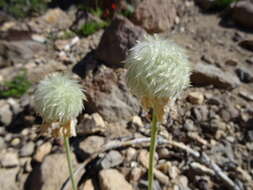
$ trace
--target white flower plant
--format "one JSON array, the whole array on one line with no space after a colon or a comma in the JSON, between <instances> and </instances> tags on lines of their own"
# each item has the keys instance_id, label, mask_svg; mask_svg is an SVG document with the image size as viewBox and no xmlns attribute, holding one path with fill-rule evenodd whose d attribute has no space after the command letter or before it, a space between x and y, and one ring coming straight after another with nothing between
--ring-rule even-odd
<instances>
[{"instance_id":1,"label":"white flower plant","mask_svg":"<svg viewBox=\"0 0 253 190\"><path fill-rule=\"evenodd\" d=\"M175 43L165 39L161 38L156 35L152 36L146 35L143 41L138 41L136 45L130 50L128 56L124 62L127 69L126 82L131 92L140 99L142 106L146 109L152 109L152 118L151 139L149 156L148 185L148 190L153 190L154 156L156 150L158 127L158 123L162 121L164 116L166 106L169 102L173 102L182 92L182 91L189 86L190 82L191 67L184 49L179 46ZM72 187L73 190L78 190L74 179L70 156L69 137L76 135L75 130L76 118L84 108L83 102L86 98L83 91L77 81L72 79L69 75L57 73L50 75L40 82L37 87L34 98L35 110L43 119L42 132L48 132L54 137L63 137L65 146Z\"/></svg>"},{"instance_id":2,"label":"white flower plant","mask_svg":"<svg viewBox=\"0 0 253 190\"><path fill-rule=\"evenodd\" d=\"M38 84L34 97L34 105L35 111L43 118L43 123L41 128L42 132L46 132L50 134L54 137L64 137L64 146L65 146L70 176L71 181L73 190L78 190L74 179L72 166L71 165L71 159L70 152L69 137L76 135L75 128L76 118L84 108L83 104L83 100L86 100L86 98L81 87L76 80L72 79L68 74L55 73L48 76Z\"/></svg>"},{"instance_id":3,"label":"white flower plant","mask_svg":"<svg viewBox=\"0 0 253 190\"><path fill-rule=\"evenodd\" d=\"M151 140L149 155L148 187L148 190L153 190L154 156L157 142L158 122L162 122L164 115L166 106L169 102L173 102L182 92L186 88L189 86L190 82L191 66L186 55L185 50L175 43L155 35L153 36L145 36L143 41L138 41L136 45L130 50L127 58L124 62L128 70L126 76L127 84L133 94L139 98L143 107L147 109L152 109L152 117Z\"/></svg>"}]
</instances>

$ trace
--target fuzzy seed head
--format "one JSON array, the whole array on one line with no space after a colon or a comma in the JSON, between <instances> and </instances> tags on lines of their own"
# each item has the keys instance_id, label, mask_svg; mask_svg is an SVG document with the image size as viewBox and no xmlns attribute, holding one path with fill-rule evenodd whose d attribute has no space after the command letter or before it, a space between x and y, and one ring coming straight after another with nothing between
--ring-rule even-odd
<instances>
[{"instance_id":1,"label":"fuzzy seed head","mask_svg":"<svg viewBox=\"0 0 253 190\"><path fill-rule=\"evenodd\" d=\"M173 42L160 38L156 35L152 36L145 36L144 41L139 42L130 50L128 58L125 60L126 66L128 70L126 78L127 78L127 84L131 90L133 94L140 98L144 97L155 98L164 98L173 99L177 97L187 86L188 88L190 82L189 77L191 73L191 67L189 63L188 58L185 53L184 49L183 49Z\"/></svg>"},{"instance_id":2,"label":"fuzzy seed head","mask_svg":"<svg viewBox=\"0 0 253 190\"><path fill-rule=\"evenodd\" d=\"M145 36L143 41L138 41L136 45L130 50L127 59L124 61L127 69L128 69L126 76L127 84L133 94L140 98L142 105L146 108L153 108L157 114L158 120L163 120L163 117L166 110L166 106L169 102L173 103L173 100L178 97L185 88L189 86L190 82L191 67L185 52L183 49L173 42L160 38L156 35L152 36Z\"/></svg>"},{"instance_id":3,"label":"fuzzy seed head","mask_svg":"<svg viewBox=\"0 0 253 190\"><path fill-rule=\"evenodd\" d=\"M48 76L38 84L37 88L35 92L34 100L35 108L36 112L41 115L45 123L59 122L63 124L76 118L83 108L83 100L86 100L85 96L81 87L76 80L71 79L69 75L59 73L55 73Z\"/></svg>"}]
</instances>

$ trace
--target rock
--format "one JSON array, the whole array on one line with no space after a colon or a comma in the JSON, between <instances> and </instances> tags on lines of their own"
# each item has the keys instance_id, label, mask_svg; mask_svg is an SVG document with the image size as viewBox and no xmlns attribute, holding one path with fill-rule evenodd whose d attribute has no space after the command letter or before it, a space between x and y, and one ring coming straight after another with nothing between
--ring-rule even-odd
<instances>
[{"instance_id":1,"label":"rock","mask_svg":"<svg viewBox=\"0 0 253 190\"><path fill-rule=\"evenodd\" d=\"M12 112L16 115L20 112L21 112L21 108L19 103L18 102L18 101L13 98L8 98L7 101L11 108Z\"/></svg>"},{"instance_id":2,"label":"rock","mask_svg":"<svg viewBox=\"0 0 253 190\"><path fill-rule=\"evenodd\" d=\"M240 80L241 82L248 83L253 82L253 69L252 71L248 69L240 67L236 69L235 72Z\"/></svg>"},{"instance_id":3,"label":"rock","mask_svg":"<svg viewBox=\"0 0 253 190\"><path fill-rule=\"evenodd\" d=\"M103 137L97 136L90 136L88 137L83 141L79 144L79 148L85 153L87 154L91 154L96 152L100 150L104 144L105 142Z\"/></svg>"},{"instance_id":4,"label":"rock","mask_svg":"<svg viewBox=\"0 0 253 190\"><path fill-rule=\"evenodd\" d=\"M56 153L54 154L48 155L44 160L41 165L37 165L33 170L31 174L30 178L27 184L28 189L32 190L34 189L43 190L56 189L60 189L67 178L69 177L68 168L67 162L65 154L60 153ZM73 167L76 167L76 163L74 158L72 159ZM71 155L72 157L73 158L74 155Z\"/></svg>"},{"instance_id":5,"label":"rock","mask_svg":"<svg viewBox=\"0 0 253 190\"><path fill-rule=\"evenodd\" d=\"M5 142L3 137L0 137L0 151L2 151L6 146Z\"/></svg>"},{"instance_id":6,"label":"rock","mask_svg":"<svg viewBox=\"0 0 253 190\"><path fill-rule=\"evenodd\" d=\"M117 16L112 22L110 26L106 29L102 37L98 47L96 51L96 57L100 60L104 61L108 66L115 67L121 67L125 64L121 62L126 58L129 49L135 45L136 44L136 40L140 39L145 33L145 31L141 28L137 26L135 26L127 19L121 16Z\"/></svg>"},{"instance_id":7,"label":"rock","mask_svg":"<svg viewBox=\"0 0 253 190\"><path fill-rule=\"evenodd\" d=\"M217 88L226 89L232 89L238 87L240 84L240 82L237 77L232 74L228 72L225 72L220 69L219 68L212 65L208 65L199 63L200 64L196 64L193 70L193 72L191 76L191 81L193 85L198 86L203 86L212 85Z\"/></svg>"},{"instance_id":8,"label":"rock","mask_svg":"<svg viewBox=\"0 0 253 190\"><path fill-rule=\"evenodd\" d=\"M122 156L118 151L113 150L111 151L105 155L105 157L101 160L100 165L103 169L106 169L114 167L119 165L123 162L124 158Z\"/></svg>"},{"instance_id":9,"label":"rock","mask_svg":"<svg viewBox=\"0 0 253 190\"><path fill-rule=\"evenodd\" d=\"M79 125L78 124L77 130L77 134L80 135L87 135L97 133L104 133L106 130L106 126L104 121L102 117L97 113L93 113L92 115L85 114L83 119Z\"/></svg>"},{"instance_id":10,"label":"rock","mask_svg":"<svg viewBox=\"0 0 253 190\"><path fill-rule=\"evenodd\" d=\"M138 115L134 116L133 116L131 121L131 125L135 128L139 129L144 127L143 123L141 119Z\"/></svg>"},{"instance_id":11,"label":"rock","mask_svg":"<svg viewBox=\"0 0 253 190\"><path fill-rule=\"evenodd\" d=\"M88 179L84 184L83 188L81 189L84 190L95 190L95 188L93 184L91 179Z\"/></svg>"},{"instance_id":12,"label":"rock","mask_svg":"<svg viewBox=\"0 0 253 190\"><path fill-rule=\"evenodd\" d=\"M23 157L31 156L33 154L35 147L35 146L34 142L31 141L27 143L21 148L20 152L20 156Z\"/></svg>"},{"instance_id":13,"label":"rock","mask_svg":"<svg viewBox=\"0 0 253 190\"><path fill-rule=\"evenodd\" d=\"M5 64L5 66L8 66L12 64L20 63L25 63L29 60L35 57L35 55L37 56L41 54L41 53L45 51L45 45L31 40L22 40L20 41L0 41L0 57L2 57L4 59L2 60ZM1 66L1 62L0 64Z\"/></svg>"},{"instance_id":14,"label":"rock","mask_svg":"<svg viewBox=\"0 0 253 190\"><path fill-rule=\"evenodd\" d=\"M136 8L132 19L135 24L139 25L143 28L150 33L157 33L166 31L170 29L175 23L177 17L176 8L175 4L171 1L163 0L143 0Z\"/></svg>"},{"instance_id":15,"label":"rock","mask_svg":"<svg viewBox=\"0 0 253 190\"><path fill-rule=\"evenodd\" d=\"M133 181L138 182L144 173L143 169L139 167L135 167L131 170L130 175L130 177L129 177L131 181Z\"/></svg>"},{"instance_id":16,"label":"rock","mask_svg":"<svg viewBox=\"0 0 253 190\"><path fill-rule=\"evenodd\" d=\"M132 186L126 181L124 177L121 173L114 169L105 169L101 171L100 170L99 177L100 189L107 190L133 190Z\"/></svg>"},{"instance_id":17,"label":"rock","mask_svg":"<svg viewBox=\"0 0 253 190\"><path fill-rule=\"evenodd\" d=\"M148 168L149 159L149 155L148 151L144 150L141 150L139 153L138 158L137 158L140 163L146 168Z\"/></svg>"},{"instance_id":18,"label":"rock","mask_svg":"<svg viewBox=\"0 0 253 190\"><path fill-rule=\"evenodd\" d=\"M87 104L86 102L85 108L91 112L96 112L100 114L107 122L117 122L126 123L132 116L137 114L140 108L137 99L130 94L125 83L125 75L126 71L122 69L113 70L107 67L102 65L98 69L94 75L86 78L84 82L86 90L86 95L88 99Z\"/></svg>"},{"instance_id":19,"label":"rock","mask_svg":"<svg viewBox=\"0 0 253 190\"><path fill-rule=\"evenodd\" d=\"M51 152L52 146L53 145L49 142L47 142L43 144L38 147L34 156L33 155L33 160L34 160L38 162L42 162L46 155L47 155Z\"/></svg>"},{"instance_id":20,"label":"rock","mask_svg":"<svg viewBox=\"0 0 253 190\"><path fill-rule=\"evenodd\" d=\"M190 103L195 104L202 104L204 101L204 97L202 93L198 92L191 92L189 93L187 98Z\"/></svg>"},{"instance_id":21,"label":"rock","mask_svg":"<svg viewBox=\"0 0 253 190\"><path fill-rule=\"evenodd\" d=\"M127 149L125 155L125 159L127 162L131 161L136 157L136 153L137 153L136 149L130 147L130 148Z\"/></svg>"},{"instance_id":22,"label":"rock","mask_svg":"<svg viewBox=\"0 0 253 190\"><path fill-rule=\"evenodd\" d=\"M208 109L206 105L200 105L202 106L197 106L192 108L192 116L198 121L206 121L208 118Z\"/></svg>"},{"instance_id":23,"label":"rock","mask_svg":"<svg viewBox=\"0 0 253 190\"><path fill-rule=\"evenodd\" d=\"M253 1L251 0L242 0L232 4L231 12L233 20L240 25L246 27L253 29L253 20L247 18L252 18L253 16Z\"/></svg>"},{"instance_id":24,"label":"rock","mask_svg":"<svg viewBox=\"0 0 253 190\"><path fill-rule=\"evenodd\" d=\"M188 131L197 131L197 129L194 125L194 122L190 119L186 119L184 124L183 127L185 129Z\"/></svg>"},{"instance_id":25,"label":"rock","mask_svg":"<svg viewBox=\"0 0 253 190\"><path fill-rule=\"evenodd\" d=\"M57 31L66 29L70 27L73 21L72 20L65 12L58 8L54 8L56 9L50 9L43 15L34 19L33 19L28 23L32 30L38 33L47 32L47 33L52 32L57 32Z\"/></svg>"},{"instance_id":26,"label":"rock","mask_svg":"<svg viewBox=\"0 0 253 190\"><path fill-rule=\"evenodd\" d=\"M246 100L251 101L253 101L253 94L249 93L251 92L245 91L241 91L240 90L239 95Z\"/></svg>"},{"instance_id":27,"label":"rock","mask_svg":"<svg viewBox=\"0 0 253 190\"><path fill-rule=\"evenodd\" d=\"M0 165L3 167L9 168L11 167L15 167L19 165L18 155L14 152L1 152L0 157Z\"/></svg>"},{"instance_id":28,"label":"rock","mask_svg":"<svg viewBox=\"0 0 253 190\"><path fill-rule=\"evenodd\" d=\"M6 169L1 168L0 171L0 184L1 190L17 190L19 189L16 182L16 178L19 168L17 167L18 168Z\"/></svg>"},{"instance_id":29,"label":"rock","mask_svg":"<svg viewBox=\"0 0 253 190\"><path fill-rule=\"evenodd\" d=\"M7 126L11 123L13 115L13 113L11 112L9 104L8 105L5 101L1 100L0 101L0 125L2 124L6 126Z\"/></svg>"}]
</instances>

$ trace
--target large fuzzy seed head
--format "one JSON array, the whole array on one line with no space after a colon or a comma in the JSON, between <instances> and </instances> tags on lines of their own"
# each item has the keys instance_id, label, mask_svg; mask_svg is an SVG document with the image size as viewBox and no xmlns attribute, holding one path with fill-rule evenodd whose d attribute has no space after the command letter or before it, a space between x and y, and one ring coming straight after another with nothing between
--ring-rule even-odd
<instances>
[{"instance_id":1,"label":"large fuzzy seed head","mask_svg":"<svg viewBox=\"0 0 253 190\"><path fill-rule=\"evenodd\" d=\"M85 98L85 96L81 87L76 80L71 79L69 75L59 73L55 73L50 75L43 80L39 83L35 92L34 100L35 108L36 112L41 115L45 123L56 122L64 123L73 119L76 118L83 108L83 101Z\"/></svg>"},{"instance_id":2,"label":"large fuzzy seed head","mask_svg":"<svg viewBox=\"0 0 253 190\"><path fill-rule=\"evenodd\" d=\"M142 99L145 98L156 99L162 98L173 99L177 97L186 87L188 87L190 82L189 77L191 73L191 67L189 63L188 58L185 53L184 49L183 49L173 42L160 38L156 35L152 36L145 36L144 40L139 42L129 51L129 55L125 61L126 67L128 70L126 77L128 86L131 90L133 94Z\"/></svg>"}]
</instances>

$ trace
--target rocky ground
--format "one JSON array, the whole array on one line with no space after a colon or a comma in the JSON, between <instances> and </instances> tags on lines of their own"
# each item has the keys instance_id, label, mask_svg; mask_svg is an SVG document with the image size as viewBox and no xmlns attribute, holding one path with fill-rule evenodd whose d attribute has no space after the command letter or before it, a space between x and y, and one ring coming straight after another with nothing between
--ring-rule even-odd
<instances>
[{"instance_id":1,"label":"rocky ground","mask_svg":"<svg viewBox=\"0 0 253 190\"><path fill-rule=\"evenodd\" d=\"M86 37L67 35L72 28L87 21L87 16L77 13L77 9L73 7L65 11L57 8L50 9L41 16L24 19L21 23L5 14L0 21L0 84L12 79L24 69L32 86L21 98L10 97L0 99L0 186L2 190L47 190L70 189L70 184L65 182L68 176L67 165L61 139L55 139L39 134L41 119L34 113L32 100L34 88L37 82L50 73L58 71L72 71L82 84L88 98L83 112L78 119L77 137L71 139L75 168L78 168L76 177L79 181L79 190L118 190L147 189L148 138L150 131L150 115L141 109L138 100L129 93L124 80L125 70L121 62L125 57L129 48L146 33L159 32L161 36L177 42L186 48L193 66L192 85L172 107L165 122L160 126L159 141L156 157L155 190L253 190L253 38L252 31L253 1L244 0L233 6L222 11L209 11L213 1L209 0L195 2L191 0L184 1L152 0L143 0L136 8L130 20L121 15L114 18L108 27ZM2 91L6 89L4 85L0 85Z\"/></svg>"}]
</instances>

